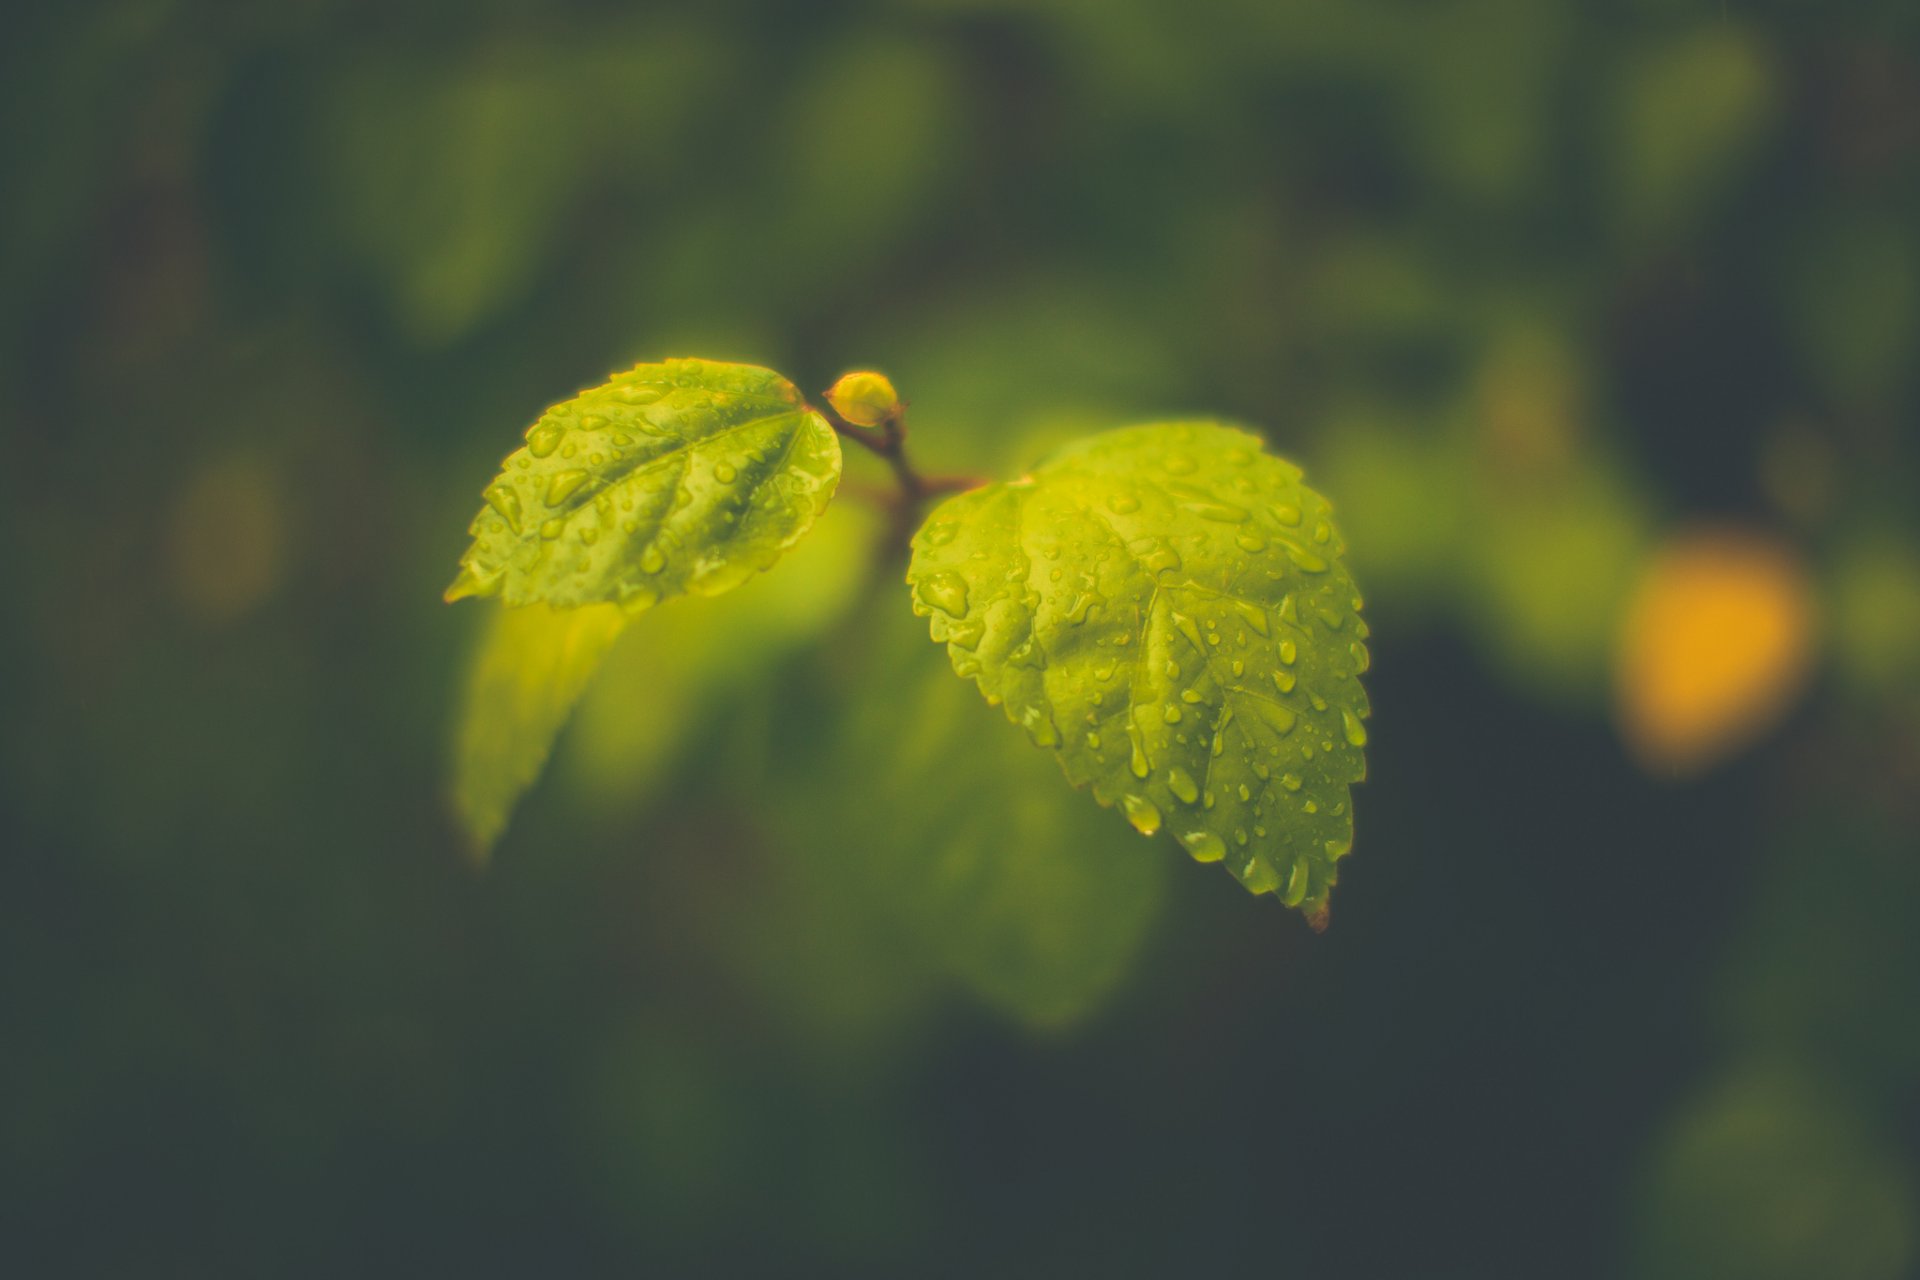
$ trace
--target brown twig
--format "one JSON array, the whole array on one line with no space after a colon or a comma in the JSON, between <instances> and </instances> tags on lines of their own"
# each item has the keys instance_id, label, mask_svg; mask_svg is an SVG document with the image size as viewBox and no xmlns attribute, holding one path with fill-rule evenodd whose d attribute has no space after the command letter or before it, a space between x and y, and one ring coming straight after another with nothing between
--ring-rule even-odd
<instances>
[{"instance_id":1,"label":"brown twig","mask_svg":"<svg viewBox=\"0 0 1920 1280\"><path fill-rule=\"evenodd\" d=\"M822 410L836 432L887 462L898 487L885 504L892 520L883 555L907 546L929 500L942 495L965 491L986 484L985 478L967 475L924 476L915 469L906 451L906 428L903 408L877 426L865 427L848 422L828 404Z\"/></svg>"}]
</instances>

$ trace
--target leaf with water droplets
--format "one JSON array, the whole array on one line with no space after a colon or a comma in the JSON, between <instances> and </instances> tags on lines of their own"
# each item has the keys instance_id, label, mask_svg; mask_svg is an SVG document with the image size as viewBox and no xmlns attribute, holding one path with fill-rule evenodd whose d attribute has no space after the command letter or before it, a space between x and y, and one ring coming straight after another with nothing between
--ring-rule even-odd
<instances>
[{"instance_id":1,"label":"leaf with water droplets","mask_svg":"<svg viewBox=\"0 0 1920 1280\"><path fill-rule=\"evenodd\" d=\"M614 602L633 612L679 594L718 595L771 565L810 528L833 494L842 468L838 439L827 421L807 405L791 382L764 368L699 360L639 365L549 410L527 431L525 447L508 457L469 530L474 540L446 597L497 596L510 606L542 602L560 607Z\"/></svg>"},{"instance_id":2,"label":"leaf with water droplets","mask_svg":"<svg viewBox=\"0 0 1920 1280\"><path fill-rule=\"evenodd\" d=\"M1263 452L1258 438L1217 424L1166 424L1107 432L1066 447L1021 479L960 494L937 508L916 538L909 576L913 605L948 649L954 667L1058 758L1073 786L1089 786L1100 804L1119 807L1143 834L1167 827L1199 861L1222 861L1253 892L1272 892L1319 924L1352 837L1350 786L1364 777L1366 630L1327 501L1303 484L1297 467Z\"/></svg>"}]
</instances>

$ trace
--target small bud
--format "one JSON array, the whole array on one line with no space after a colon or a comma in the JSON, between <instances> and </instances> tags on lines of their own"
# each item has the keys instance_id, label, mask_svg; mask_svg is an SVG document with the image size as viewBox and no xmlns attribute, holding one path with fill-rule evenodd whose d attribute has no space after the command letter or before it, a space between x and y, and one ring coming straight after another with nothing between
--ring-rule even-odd
<instances>
[{"instance_id":1,"label":"small bud","mask_svg":"<svg viewBox=\"0 0 1920 1280\"><path fill-rule=\"evenodd\" d=\"M849 423L864 427L878 426L897 417L901 411L902 405L893 385L885 375L870 371L856 371L843 376L826 392L827 399L837 413Z\"/></svg>"}]
</instances>

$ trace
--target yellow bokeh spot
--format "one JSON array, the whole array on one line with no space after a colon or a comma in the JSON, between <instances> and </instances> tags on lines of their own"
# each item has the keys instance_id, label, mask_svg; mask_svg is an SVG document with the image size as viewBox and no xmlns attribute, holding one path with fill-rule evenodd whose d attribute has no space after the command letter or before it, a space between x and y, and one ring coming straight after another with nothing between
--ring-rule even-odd
<instances>
[{"instance_id":1,"label":"yellow bokeh spot","mask_svg":"<svg viewBox=\"0 0 1920 1280\"><path fill-rule=\"evenodd\" d=\"M1776 722L1803 685L1815 644L1813 593L1804 564L1790 548L1753 531L1722 527L1678 535L1656 550L1643 566L1624 616L1616 662L1616 706L1621 729L1631 750L1650 770L1673 773L1698 772L1749 743Z\"/></svg>"}]
</instances>

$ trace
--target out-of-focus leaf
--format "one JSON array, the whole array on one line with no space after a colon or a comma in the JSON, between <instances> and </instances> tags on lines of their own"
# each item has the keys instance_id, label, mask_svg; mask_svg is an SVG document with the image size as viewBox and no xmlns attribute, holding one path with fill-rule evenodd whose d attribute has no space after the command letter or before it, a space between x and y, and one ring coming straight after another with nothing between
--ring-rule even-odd
<instances>
[{"instance_id":1,"label":"out-of-focus leaf","mask_svg":"<svg viewBox=\"0 0 1920 1280\"><path fill-rule=\"evenodd\" d=\"M477 856L485 857L503 830L514 805L539 774L571 710L626 622L626 613L611 604L562 609L535 605L497 609L491 617L469 676L456 730L453 789L455 806Z\"/></svg>"},{"instance_id":2,"label":"out-of-focus leaf","mask_svg":"<svg viewBox=\"0 0 1920 1280\"><path fill-rule=\"evenodd\" d=\"M1329 490L1341 496L1342 527L1353 545L1348 557L1377 600L1394 599L1402 607L1439 604L1460 591L1464 558L1475 549L1468 539L1472 516L1470 451L1453 435L1432 431L1387 407L1356 404L1332 412L1325 430L1316 474Z\"/></svg>"},{"instance_id":3,"label":"out-of-focus leaf","mask_svg":"<svg viewBox=\"0 0 1920 1280\"><path fill-rule=\"evenodd\" d=\"M1151 835L1165 822L1196 860L1223 861L1252 892L1273 892L1322 923L1338 860L1352 848L1349 785L1364 776L1366 630L1326 500L1302 484L1299 469L1262 451L1258 438L1214 424L1165 424L1103 433L1061 450L1021 479L968 492L941 505L916 537L909 577L915 611L930 618L933 639L947 644L953 666L1059 759L1069 778Z\"/></svg>"},{"instance_id":4,"label":"out-of-focus leaf","mask_svg":"<svg viewBox=\"0 0 1920 1280\"><path fill-rule=\"evenodd\" d=\"M1752 33L1722 20L1631 53L1617 82L1612 118L1613 180L1610 189L1624 227L1635 236L1656 236L1682 230L1747 162L1769 120L1774 96L1773 74L1764 48Z\"/></svg>"},{"instance_id":5,"label":"out-of-focus leaf","mask_svg":"<svg viewBox=\"0 0 1920 1280\"><path fill-rule=\"evenodd\" d=\"M981 709L976 695L949 675L909 614L886 601L885 616L869 621L877 642L861 665L861 701L848 709L848 726L828 758L845 800L835 803L813 858L855 869L882 934L916 964L956 978L982 999L1036 1025L1059 1025L1088 1013L1117 983L1158 911L1168 862L1159 850L1139 840L1116 818L1063 786L1056 767Z\"/></svg>"},{"instance_id":6,"label":"out-of-focus leaf","mask_svg":"<svg viewBox=\"0 0 1920 1280\"><path fill-rule=\"evenodd\" d=\"M1761 867L1746 917L1722 967L1717 1018L1726 1036L1740 1047L1818 1064L1831 1075L1897 1103L1920 1076L1920 990L1920 931L1912 926L1912 905L1920 896L1920 859L1913 845L1911 824L1898 813L1875 812L1853 778L1844 780L1833 795L1787 823Z\"/></svg>"},{"instance_id":7,"label":"out-of-focus leaf","mask_svg":"<svg viewBox=\"0 0 1920 1280\"><path fill-rule=\"evenodd\" d=\"M774 154L787 171L776 197L784 213L777 223L787 257L777 268L813 285L832 272L839 287L862 283L862 274L879 268L889 243L909 235L943 189L957 185L965 150L965 131L973 116L946 51L935 45L870 36L828 43L811 63L774 124L782 136Z\"/></svg>"},{"instance_id":8,"label":"out-of-focus leaf","mask_svg":"<svg viewBox=\"0 0 1920 1280\"><path fill-rule=\"evenodd\" d=\"M530 286L558 237L561 217L581 187L587 131L567 67L557 60L515 54L464 67L376 59L340 80L324 119L328 182L344 234L389 293L402 328L416 340L437 345L459 338Z\"/></svg>"},{"instance_id":9,"label":"out-of-focus leaf","mask_svg":"<svg viewBox=\"0 0 1920 1280\"><path fill-rule=\"evenodd\" d=\"M1637 497L1603 459L1590 456L1555 477L1523 477L1484 467L1476 478L1472 541L1462 551L1466 586L1459 596L1469 614L1463 621L1484 646L1501 657L1507 674L1536 694L1576 704L1603 697L1609 655L1613 651L1620 608L1648 534L1649 517Z\"/></svg>"},{"instance_id":10,"label":"out-of-focus leaf","mask_svg":"<svg viewBox=\"0 0 1920 1280\"><path fill-rule=\"evenodd\" d=\"M1683 1114L1659 1145L1644 1191L1637 1224L1633 1275L1650 1280L1794 1280L1815 1275L1827 1280L1899 1280L1914 1259L1919 1190L1912 1170L1881 1144L1823 1081L1756 1066L1722 1084Z\"/></svg>"},{"instance_id":11,"label":"out-of-focus leaf","mask_svg":"<svg viewBox=\"0 0 1920 1280\"><path fill-rule=\"evenodd\" d=\"M1910 374L1916 331L1920 326L1920 250L1910 216L1830 215L1818 222L1798 253L1783 256L1789 281L1787 317L1796 330L1812 371L1842 403L1882 402L1898 392Z\"/></svg>"},{"instance_id":12,"label":"out-of-focus leaf","mask_svg":"<svg viewBox=\"0 0 1920 1280\"><path fill-rule=\"evenodd\" d=\"M1414 158L1458 191L1483 202L1510 203L1532 192L1540 175L1555 116L1542 108L1564 66L1564 55L1574 31L1572 7L1529 0L1467 0L1422 8L1406 15L1418 30L1416 50L1471 44L1473 57L1413 56L1405 74L1416 101L1405 117L1407 129L1417 144Z\"/></svg>"},{"instance_id":13,"label":"out-of-focus leaf","mask_svg":"<svg viewBox=\"0 0 1920 1280\"><path fill-rule=\"evenodd\" d=\"M1642 569L1620 631L1616 676L1617 715L1628 744L1648 768L1676 772L1699 770L1762 734L1786 709L1804 682L1815 644L1813 593L1806 569L1795 552L1760 534L1735 528L1699 530L1677 536L1655 552Z\"/></svg>"},{"instance_id":14,"label":"out-of-focus leaf","mask_svg":"<svg viewBox=\"0 0 1920 1280\"><path fill-rule=\"evenodd\" d=\"M755 695L756 677L791 652L817 638L844 614L870 573L879 519L871 507L842 503L828 510L776 571L755 578L728 595L687 608L654 611L623 636L582 704L567 759L569 775L595 800L631 804L652 797L679 749L732 700Z\"/></svg>"},{"instance_id":15,"label":"out-of-focus leaf","mask_svg":"<svg viewBox=\"0 0 1920 1280\"><path fill-rule=\"evenodd\" d=\"M1842 677L1863 691L1885 698L1920 694L1920 546L1896 529L1873 530L1841 546L1829 591L1833 646Z\"/></svg>"},{"instance_id":16,"label":"out-of-focus leaf","mask_svg":"<svg viewBox=\"0 0 1920 1280\"><path fill-rule=\"evenodd\" d=\"M509 456L469 531L475 539L446 598L498 595L510 605L544 602L560 606L614 602L633 612L683 592L711 597L732 589L773 563L809 529L834 492L842 465L838 437L787 380L766 369L697 359L637 366L549 410L526 432L527 446Z\"/></svg>"}]
</instances>

